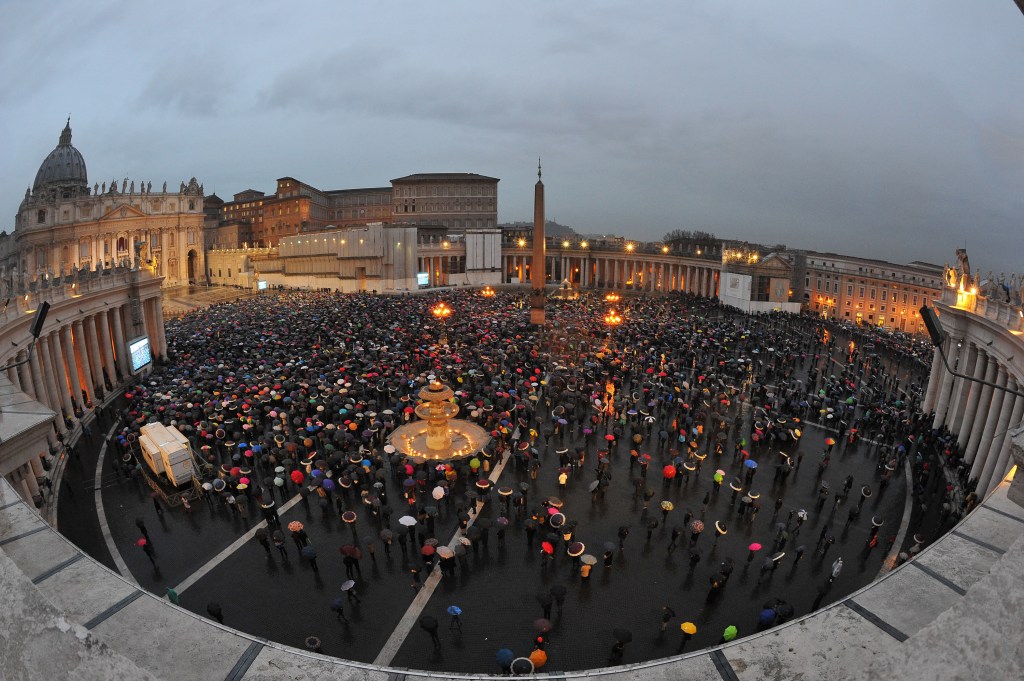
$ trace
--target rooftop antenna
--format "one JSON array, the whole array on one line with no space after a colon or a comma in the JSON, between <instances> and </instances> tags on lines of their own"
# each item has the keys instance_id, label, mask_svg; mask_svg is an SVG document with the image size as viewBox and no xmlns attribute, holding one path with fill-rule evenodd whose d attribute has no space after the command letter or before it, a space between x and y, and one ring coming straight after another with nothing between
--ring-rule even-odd
<instances>
[{"instance_id":1,"label":"rooftop antenna","mask_svg":"<svg viewBox=\"0 0 1024 681\"><path fill-rule=\"evenodd\" d=\"M541 166L541 159L539 155L538 158L538 179L540 180L542 175Z\"/></svg>"}]
</instances>

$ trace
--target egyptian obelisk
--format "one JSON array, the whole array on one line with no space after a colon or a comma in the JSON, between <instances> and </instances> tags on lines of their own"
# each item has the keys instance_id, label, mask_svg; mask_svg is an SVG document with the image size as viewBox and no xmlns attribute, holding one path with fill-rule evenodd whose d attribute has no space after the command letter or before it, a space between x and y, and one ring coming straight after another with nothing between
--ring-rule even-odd
<instances>
[{"instance_id":1,"label":"egyptian obelisk","mask_svg":"<svg viewBox=\"0 0 1024 681\"><path fill-rule=\"evenodd\" d=\"M531 265L530 323L534 325L543 326L545 322L546 252L545 237L544 200L544 186L541 180L541 165L538 157L538 180L535 186L534 224L533 231L533 253Z\"/></svg>"}]
</instances>

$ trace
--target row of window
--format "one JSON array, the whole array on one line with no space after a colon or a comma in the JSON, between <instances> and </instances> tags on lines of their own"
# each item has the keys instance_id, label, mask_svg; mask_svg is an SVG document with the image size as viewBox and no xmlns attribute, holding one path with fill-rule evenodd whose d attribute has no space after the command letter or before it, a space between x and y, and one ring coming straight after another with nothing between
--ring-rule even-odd
<instances>
[{"instance_id":1,"label":"row of window","mask_svg":"<svg viewBox=\"0 0 1024 681\"><path fill-rule=\"evenodd\" d=\"M421 197L434 196L438 197L475 196L496 196L496 187L477 184L467 185L444 185L424 185L420 186L395 188L396 195L400 197Z\"/></svg>"},{"instance_id":2,"label":"row of window","mask_svg":"<svg viewBox=\"0 0 1024 681\"><path fill-rule=\"evenodd\" d=\"M489 200L476 200L463 204L457 201L453 204L447 203L437 203L421 204L422 212L433 213L460 212L458 211L477 212L489 211L495 209L494 202ZM400 204L396 203L396 212L413 213L417 212L416 199L406 200Z\"/></svg>"}]
</instances>

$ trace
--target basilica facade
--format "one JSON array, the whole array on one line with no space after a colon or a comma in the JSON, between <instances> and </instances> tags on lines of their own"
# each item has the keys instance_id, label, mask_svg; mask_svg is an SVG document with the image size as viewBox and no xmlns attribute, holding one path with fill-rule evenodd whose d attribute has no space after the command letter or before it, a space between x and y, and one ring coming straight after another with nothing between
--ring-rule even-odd
<instances>
[{"instance_id":1,"label":"basilica facade","mask_svg":"<svg viewBox=\"0 0 1024 681\"><path fill-rule=\"evenodd\" d=\"M14 234L7 237L2 249L4 277L7 282L17 279L26 284L83 269L96 270L127 264L136 260L163 279L164 287L205 282L205 250L203 240L203 187L194 178L168 190L166 182L156 190L149 181L113 180L89 184L84 157L71 143L70 120L60 135L58 145L42 162L31 188L27 190L16 217Z\"/></svg>"}]
</instances>

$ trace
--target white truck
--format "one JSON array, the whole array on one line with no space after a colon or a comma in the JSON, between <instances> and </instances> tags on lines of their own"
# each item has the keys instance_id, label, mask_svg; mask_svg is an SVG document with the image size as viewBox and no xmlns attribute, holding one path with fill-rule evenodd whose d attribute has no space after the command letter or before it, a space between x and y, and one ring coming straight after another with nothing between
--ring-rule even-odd
<instances>
[{"instance_id":1,"label":"white truck","mask_svg":"<svg viewBox=\"0 0 1024 681\"><path fill-rule=\"evenodd\" d=\"M159 423L153 423L142 426L139 441L144 458L153 472L158 475L163 473L175 488L192 482L194 474L192 456L189 442L185 436L173 426L165 426Z\"/></svg>"}]
</instances>

